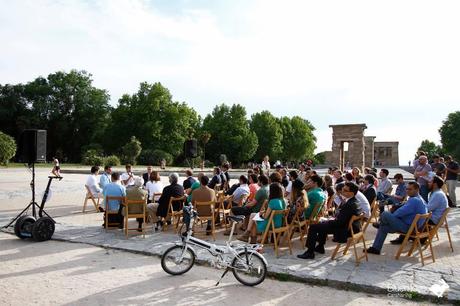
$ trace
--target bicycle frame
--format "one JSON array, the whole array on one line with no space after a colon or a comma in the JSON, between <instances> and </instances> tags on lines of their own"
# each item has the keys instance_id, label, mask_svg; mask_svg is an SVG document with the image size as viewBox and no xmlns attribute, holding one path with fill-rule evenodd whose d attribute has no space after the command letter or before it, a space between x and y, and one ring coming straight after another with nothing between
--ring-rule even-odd
<instances>
[{"instance_id":1,"label":"bicycle frame","mask_svg":"<svg viewBox=\"0 0 460 306\"><path fill-rule=\"evenodd\" d=\"M233 260L235 257L239 257L238 254L243 251L246 251L250 253L257 252L262 249L262 245L257 244L253 245L239 245L235 247L232 244L232 239L235 228L237 222L233 221L233 222L229 238L224 246L211 243L192 236L193 230L193 225L195 221L195 217L191 217L190 225L187 230L187 236L180 235L182 241L175 244L184 246L184 251L178 261L182 261L186 249L190 249L195 255L196 253L192 246L202 249L207 250L212 256L216 257L218 261L214 264L221 268L227 268L236 269L232 265ZM265 257L261 256L266 265L267 263Z\"/></svg>"}]
</instances>

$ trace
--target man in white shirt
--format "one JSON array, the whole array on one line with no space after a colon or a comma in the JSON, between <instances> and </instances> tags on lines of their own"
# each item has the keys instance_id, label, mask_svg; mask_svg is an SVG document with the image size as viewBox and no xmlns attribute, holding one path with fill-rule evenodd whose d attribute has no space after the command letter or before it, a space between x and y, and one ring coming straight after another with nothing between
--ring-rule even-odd
<instances>
[{"instance_id":1,"label":"man in white shirt","mask_svg":"<svg viewBox=\"0 0 460 306\"><path fill-rule=\"evenodd\" d=\"M132 166L129 164L128 164L124 167L126 168L126 172L122 174L120 178L123 185L126 186L133 186L134 184L135 178L134 180L134 175L132 172Z\"/></svg>"},{"instance_id":2,"label":"man in white shirt","mask_svg":"<svg viewBox=\"0 0 460 306\"><path fill-rule=\"evenodd\" d=\"M93 166L91 169L91 173L88 177L85 185L90 189L90 191L94 197L98 197L102 194L102 190L99 186L97 178L97 176L99 173L99 167L97 166Z\"/></svg>"},{"instance_id":3,"label":"man in white shirt","mask_svg":"<svg viewBox=\"0 0 460 306\"><path fill-rule=\"evenodd\" d=\"M232 206L237 206L242 198L245 196L247 197L250 193L250 190L248 184L248 179L245 175L241 175L239 179L239 183L240 183L239 187L234 191L233 195Z\"/></svg>"},{"instance_id":4,"label":"man in white shirt","mask_svg":"<svg viewBox=\"0 0 460 306\"><path fill-rule=\"evenodd\" d=\"M355 196L355 197L358 201L358 204L361 209L362 213L363 213L365 218L370 218L370 205L367 199L363 193L359 191L358 192Z\"/></svg>"},{"instance_id":5,"label":"man in white shirt","mask_svg":"<svg viewBox=\"0 0 460 306\"><path fill-rule=\"evenodd\" d=\"M380 174L379 172L380 179L381 179L377 188L377 199L381 201L384 201L385 199L384 195L390 195L392 187L392 182L388 179L389 171L386 169L381 169Z\"/></svg>"}]
</instances>

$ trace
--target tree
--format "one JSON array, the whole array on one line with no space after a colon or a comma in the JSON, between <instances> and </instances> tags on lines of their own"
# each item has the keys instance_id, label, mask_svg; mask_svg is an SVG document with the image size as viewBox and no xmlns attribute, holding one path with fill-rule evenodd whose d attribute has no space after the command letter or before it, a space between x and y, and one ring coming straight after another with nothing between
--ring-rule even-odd
<instances>
[{"instance_id":1,"label":"tree","mask_svg":"<svg viewBox=\"0 0 460 306\"><path fill-rule=\"evenodd\" d=\"M6 85L0 87L0 127L4 124L9 126L8 130L16 139L25 128L38 128L47 130L48 157L62 151L67 160L80 161L81 147L89 143L98 143L103 139L111 108L108 103L110 97L105 90L98 89L92 86L91 75L84 71L73 70L68 73L62 71L51 74L46 78L39 77L25 85Z\"/></svg>"},{"instance_id":2,"label":"tree","mask_svg":"<svg viewBox=\"0 0 460 306\"><path fill-rule=\"evenodd\" d=\"M13 137L10 136L0 131L0 163L4 165L8 164L9 160L15 156L16 152L16 143Z\"/></svg>"},{"instance_id":3,"label":"tree","mask_svg":"<svg viewBox=\"0 0 460 306\"><path fill-rule=\"evenodd\" d=\"M282 143L283 150L281 156L286 161L299 161L303 159L308 158L313 155L313 153L316 147L315 143L317 138L313 135L314 127L310 122L298 116L291 117L293 118L283 117L279 119L279 123L283 132Z\"/></svg>"},{"instance_id":4,"label":"tree","mask_svg":"<svg viewBox=\"0 0 460 306\"><path fill-rule=\"evenodd\" d=\"M420 145L417 151L424 151L427 155L428 159L431 160L434 155L442 155L442 148L433 142L429 140L423 140Z\"/></svg>"},{"instance_id":5,"label":"tree","mask_svg":"<svg viewBox=\"0 0 460 306\"><path fill-rule=\"evenodd\" d=\"M126 164L130 164L135 165L136 163L137 158L140 154L142 150L141 143L139 140L137 140L135 136L132 136L129 142L125 144L122 148L122 162Z\"/></svg>"},{"instance_id":6,"label":"tree","mask_svg":"<svg viewBox=\"0 0 460 306\"><path fill-rule=\"evenodd\" d=\"M246 112L243 106L236 104L231 107L224 104L216 106L211 114L207 115L203 122L203 131L207 131L213 135L209 142L208 149L208 155L211 160L219 164L219 158L220 154L225 154L231 162L238 164L251 159L254 155L258 146L258 142L256 134L250 130L248 121L246 118Z\"/></svg>"},{"instance_id":7,"label":"tree","mask_svg":"<svg viewBox=\"0 0 460 306\"><path fill-rule=\"evenodd\" d=\"M275 160L279 158L282 151L282 142L283 132L281 128L278 120L268 111L262 111L264 112L253 114L251 120L250 127L252 131L254 131L257 136L258 142L258 146L257 150L255 154L255 160L262 161L265 155L269 155L271 159Z\"/></svg>"},{"instance_id":8,"label":"tree","mask_svg":"<svg viewBox=\"0 0 460 306\"><path fill-rule=\"evenodd\" d=\"M185 103L173 102L172 97L168 89L164 87L159 83L149 84L144 82L140 84L140 87L137 93L130 96L126 94L120 98L118 106L112 113L112 119L108 131L107 142L103 145L109 152L116 152L119 148L119 143L127 143L132 135L139 139L146 150L161 150L176 156L182 153L184 141L188 138L188 134L194 132L199 126L200 119L195 110L187 106ZM117 139L117 142L113 142L112 139Z\"/></svg>"},{"instance_id":9,"label":"tree","mask_svg":"<svg viewBox=\"0 0 460 306\"><path fill-rule=\"evenodd\" d=\"M199 141L202 147L203 153L203 161L205 161L205 150L206 146L210 139L211 138L211 134L207 131L203 131L200 136L199 139Z\"/></svg>"},{"instance_id":10,"label":"tree","mask_svg":"<svg viewBox=\"0 0 460 306\"><path fill-rule=\"evenodd\" d=\"M443 123L439 131L441 138L442 147L446 153L453 156L456 160L460 160L460 111L455 111L457 112L450 113L447 118Z\"/></svg>"}]
</instances>

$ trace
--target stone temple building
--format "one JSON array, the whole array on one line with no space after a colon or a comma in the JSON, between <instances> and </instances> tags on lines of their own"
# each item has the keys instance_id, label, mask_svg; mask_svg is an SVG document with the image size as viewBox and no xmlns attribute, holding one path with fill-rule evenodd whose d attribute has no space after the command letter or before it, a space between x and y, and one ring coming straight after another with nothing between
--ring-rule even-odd
<instances>
[{"instance_id":1,"label":"stone temple building","mask_svg":"<svg viewBox=\"0 0 460 306\"><path fill-rule=\"evenodd\" d=\"M326 152L326 164L332 166L336 166L343 170L347 167L357 167L361 169L365 167L378 167L399 166L399 155L398 150L399 142L376 142L374 136L365 136L364 132L367 128L366 124L344 124L342 125L329 125L333 129L332 138L332 150Z\"/></svg>"}]
</instances>

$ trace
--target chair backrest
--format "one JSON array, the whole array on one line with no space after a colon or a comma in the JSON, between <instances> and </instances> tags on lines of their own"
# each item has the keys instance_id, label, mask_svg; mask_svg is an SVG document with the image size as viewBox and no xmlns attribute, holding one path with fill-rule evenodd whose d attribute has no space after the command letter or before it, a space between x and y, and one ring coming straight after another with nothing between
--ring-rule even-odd
<instances>
[{"instance_id":1,"label":"chair backrest","mask_svg":"<svg viewBox=\"0 0 460 306\"><path fill-rule=\"evenodd\" d=\"M173 211L181 211L183 207L184 201L188 198L185 195L184 196L176 197L170 197L169 205L172 212ZM179 202L179 208L178 210L174 210L174 202Z\"/></svg>"},{"instance_id":2,"label":"chair backrest","mask_svg":"<svg viewBox=\"0 0 460 306\"><path fill-rule=\"evenodd\" d=\"M123 205L125 203L126 199L124 196L106 196L105 199L106 207L106 211L109 212L115 212L115 210L109 210L109 207L110 201L118 201L120 202L119 205ZM118 213L118 210L117 211Z\"/></svg>"},{"instance_id":3,"label":"chair backrest","mask_svg":"<svg viewBox=\"0 0 460 306\"><path fill-rule=\"evenodd\" d=\"M130 209L135 209L133 208L140 207L143 211L145 210L146 200L133 200L125 199L125 207L127 207L128 213L128 214L131 213ZM138 213L137 211L136 213Z\"/></svg>"},{"instance_id":4,"label":"chair backrest","mask_svg":"<svg viewBox=\"0 0 460 306\"><path fill-rule=\"evenodd\" d=\"M432 213L427 213L425 214L416 214L416 215L407 233L411 235L416 234L414 235L418 235L423 232L429 232L428 222L431 217ZM418 223L420 220L424 220L421 226L419 228Z\"/></svg>"},{"instance_id":5,"label":"chair backrest","mask_svg":"<svg viewBox=\"0 0 460 306\"><path fill-rule=\"evenodd\" d=\"M162 193L154 193L153 197L153 201L155 201L155 198L158 198L158 200L160 196L161 198Z\"/></svg>"},{"instance_id":6,"label":"chair backrest","mask_svg":"<svg viewBox=\"0 0 460 306\"><path fill-rule=\"evenodd\" d=\"M376 199L375 199L370 206L370 217L366 219L363 215L362 222L362 232L365 232L366 230L373 218L376 220L377 220L377 214L379 207L379 206Z\"/></svg>"},{"instance_id":7,"label":"chair backrest","mask_svg":"<svg viewBox=\"0 0 460 306\"><path fill-rule=\"evenodd\" d=\"M289 209L283 209L281 210L272 210L270 218L272 229L274 229L276 228L274 223L275 219L275 216L282 215L282 223L281 228L287 227L288 225L287 218L289 211ZM280 228L279 226L278 228Z\"/></svg>"},{"instance_id":8,"label":"chair backrest","mask_svg":"<svg viewBox=\"0 0 460 306\"><path fill-rule=\"evenodd\" d=\"M89 196L93 197L93 195L88 185L85 184L85 187L87 191L87 196Z\"/></svg>"},{"instance_id":9,"label":"chair backrest","mask_svg":"<svg viewBox=\"0 0 460 306\"><path fill-rule=\"evenodd\" d=\"M438 231L441 226L443 226L447 219L447 216L450 210L450 207L447 207L443 213L437 224L433 226L432 224L431 227L430 231L434 234Z\"/></svg>"},{"instance_id":10,"label":"chair backrest","mask_svg":"<svg viewBox=\"0 0 460 306\"><path fill-rule=\"evenodd\" d=\"M198 214L198 216L203 217L211 217L214 213L216 203L217 202L213 201L200 202L197 201L193 204Z\"/></svg>"},{"instance_id":11,"label":"chair backrest","mask_svg":"<svg viewBox=\"0 0 460 306\"><path fill-rule=\"evenodd\" d=\"M310 221L317 221L321 215L320 212L321 207L324 205L324 202L320 203L316 203L309 218Z\"/></svg>"},{"instance_id":12,"label":"chair backrest","mask_svg":"<svg viewBox=\"0 0 460 306\"><path fill-rule=\"evenodd\" d=\"M357 233L355 233L353 227L353 223L357 221L363 222L364 215L362 214L358 215L353 215L350 220L348 226L348 228L350 232L352 237L354 237ZM362 230L359 232L358 233L362 233L364 231Z\"/></svg>"}]
</instances>

